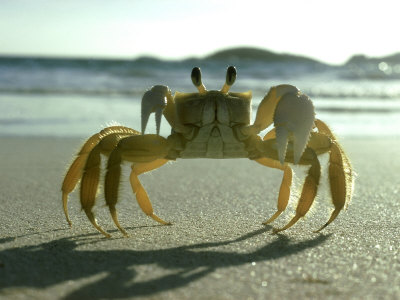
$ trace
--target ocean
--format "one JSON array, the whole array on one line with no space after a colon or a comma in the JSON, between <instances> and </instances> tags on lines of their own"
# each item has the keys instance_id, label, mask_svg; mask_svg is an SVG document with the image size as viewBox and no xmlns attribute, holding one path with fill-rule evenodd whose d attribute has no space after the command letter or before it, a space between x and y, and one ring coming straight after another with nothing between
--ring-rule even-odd
<instances>
[{"instance_id":1,"label":"ocean","mask_svg":"<svg viewBox=\"0 0 400 300\"><path fill-rule=\"evenodd\" d=\"M338 136L351 137L363 136L380 137L400 137L400 63L366 59L354 60L340 66L333 66L306 59L299 59L294 61L253 59L234 57L228 60L215 57L177 61L164 61L146 57L130 60L76 59L0 57L0 136L87 137L112 124L120 124L140 131L140 101L144 92L152 86L159 84L168 85L172 91L197 92L190 79L191 70L195 66L201 67L203 83L209 90L221 88L225 80L226 67L230 64L235 65L238 73L236 82L230 90L235 92L253 90L253 119L259 103L271 86L285 83L294 85L311 97L315 106L317 118L324 120ZM164 119L161 126L161 134L166 137L170 132L170 127ZM155 132L154 116L150 118L147 132Z\"/></svg>"}]
</instances>

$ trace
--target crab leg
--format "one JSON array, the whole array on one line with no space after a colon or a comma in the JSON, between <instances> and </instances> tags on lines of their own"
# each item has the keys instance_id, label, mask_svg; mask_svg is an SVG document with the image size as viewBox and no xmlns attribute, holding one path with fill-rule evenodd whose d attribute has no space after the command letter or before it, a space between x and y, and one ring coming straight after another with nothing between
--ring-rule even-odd
<instances>
[{"instance_id":1,"label":"crab leg","mask_svg":"<svg viewBox=\"0 0 400 300\"><path fill-rule=\"evenodd\" d=\"M263 222L264 225L271 223L285 210L288 204L290 196L290 191L292 180L292 170L288 164L281 165L280 163L275 160L269 158L264 157L256 160L255 161L265 166L282 170L284 171L284 173L281 184L279 194L277 206L277 210L274 215L270 217L267 221ZM273 139L276 137L276 131L277 130L273 129L264 136L263 141Z\"/></svg>"},{"instance_id":2,"label":"crab leg","mask_svg":"<svg viewBox=\"0 0 400 300\"><path fill-rule=\"evenodd\" d=\"M302 217L307 213L311 206L316 195L320 177L320 164L315 150L309 147L307 147L304 152L299 161L299 165L311 165L305 180L300 198L296 210L296 214L288 224L282 228L273 230L275 233L286 229L292 226ZM262 148L260 148L264 153L265 157L270 159L274 162L279 163L279 155L275 147L276 143L276 139L272 139L273 135L272 133L268 135L272 138L262 142ZM289 150L285 158L285 163L294 163L294 152ZM280 200L279 202L284 206L284 200ZM282 193L282 199L286 199L284 197Z\"/></svg>"},{"instance_id":3,"label":"crab leg","mask_svg":"<svg viewBox=\"0 0 400 300\"><path fill-rule=\"evenodd\" d=\"M318 159L314 151L307 147L303 155L311 157L311 166L309 170L303 186L302 193L297 206L295 216L291 219L289 223L283 227L278 229L274 229L274 233L276 233L287 229L294 225L296 222L308 212L315 198L320 178L320 164Z\"/></svg>"},{"instance_id":4,"label":"crab leg","mask_svg":"<svg viewBox=\"0 0 400 300\"><path fill-rule=\"evenodd\" d=\"M162 166L169 161L166 159L158 159L149 163L141 163L132 165L132 171L130 177L130 181L132 189L136 196L137 201L140 207L144 213L152 218L156 221L164 225L170 225L171 223L163 220L154 214L152 206L150 200L146 191L143 187L138 178L138 175L152 170Z\"/></svg>"},{"instance_id":5,"label":"crab leg","mask_svg":"<svg viewBox=\"0 0 400 300\"><path fill-rule=\"evenodd\" d=\"M121 156L121 150L117 147L111 154L108 161L106 177L105 178L105 197L106 203L109 207L110 212L113 220L118 229L126 236L128 235L126 231L120 225L118 220L115 206L117 202L118 198L118 188L120 180L121 171L121 167L120 165L122 161Z\"/></svg>"},{"instance_id":6,"label":"crab leg","mask_svg":"<svg viewBox=\"0 0 400 300\"><path fill-rule=\"evenodd\" d=\"M65 216L67 221L71 227L72 223L69 218L67 205L68 201L68 196L75 188L80 179L81 179L86 162L91 151L102 141L107 137L114 134L114 136L123 134L127 135L132 134L138 134L138 132L132 129L126 127L120 126L113 126L104 129L100 132L94 135L88 139L82 147L73 163L71 165L64 179L62 186L62 199Z\"/></svg>"},{"instance_id":7,"label":"crab leg","mask_svg":"<svg viewBox=\"0 0 400 300\"><path fill-rule=\"evenodd\" d=\"M307 213L312 204L315 197L320 176L320 168L316 155L328 152L330 153L329 166L329 177L332 201L335 208L328 221L316 232L320 231L330 224L335 219L346 204L351 200L353 189L353 176L350 162L347 156L326 124L319 120L314 121L319 132L312 132L305 152L301 158L299 163L305 165L311 165L305 181L301 197L296 210L296 215L287 225L280 229L277 229L273 232L278 232L287 229L293 225L303 216ZM264 152L268 158L262 158L255 161L268 166L278 168L275 164L278 156L273 146L275 142L275 134L273 129L264 137ZM285 203L282 199L280 191L278 202L278 211L269 221L279 214L279 206ZM288 151L285 162L294 162L292 151ZM281 186L281 192L285 179L285 174Z\"/></svg>"},{"instance_id":8,"label":"crab leg","mask_svg":"<svg viewBox=\"0 0 400 300\"><path fill-rule=\"evenodd\" d=\"M100 140L100 133L98 133L89 138L80 151L77 155L77 157L71 165L64 179L62 186L62 197L63 205L65 216L69 226L72 226L72 223L69 218L68 211L68 205L67 207L68 200L68 196L75 188L82 176L83 169L90 151L97 145Z\"/></svg>"},{"instance_id":9,"label":"crab leg","mask_svg":"<svg viewBox=\"0 0 400 300\"><path fill-rule=\"evenodd\" d=\"M274 215L262 224L266 225L272 222L286 209L290 196L290 189L292 181L292 169L286 164L283 166L277 161L267 158L262 158L254 160L257 162L265 166L282 170L284 171L284 173L281 184L279 194L277 206L277 210Z\"/></svg>"},{"instance_id":10,"label":"crab leg","mask_svg":"<svg viewBox=\"0 0 400 300\"><path fill-rule=\"evenodd\" d=\"M169 160L163 159L167 154L167 140L161 136L148 134L150 135L131 136L121 140L117 147L113 150L108 161L107 170L105 181L105 195L106 203L109 207L111 215L116 226L127 237L127 233L119 223L116 208L116 204L118 200L118 190L121 172L121 165L122 159L128 161L139 164L137 170L134 163L132 168L131 181L132 188L136 194L137 200L143 211L154 219L163 224L169 224L152 213L152 209L150 201L147 196L147 194L141 185L137 177L138 174L157 168Z\"/></svg>"},{"instance_id":11,"label":"crab leg","mask_svg":"<svg viewBox=\"0 0 400 300\"><path fill-rule=\"evenodd\" d=\"M91 223L92 223L94 227L107 237L111 236L101 228L97 223L93 213L92 209L95 203L98 185L99 181L100 169L100 146L96 145L92 150L89 155L84 169L84 173L82 177L80 195L81 205Z\"/></svg>"},{"instance_id":12,"label":"crab leg","mask_svg":"<svg viewBox=\"0 0 400 300\"><path fill-rule=\"evenodd\" d=\"M105 137L93 148L88 157L85 165L81 183L80 197L82 209L84 210L88 218L95 228L99 230L103 234L107 237L111 236L101 228L97 223L93 213L92 209L95 203L98 186L99 182L100 170L100 164L101 160L100 155L103 152L109 153L113 149L116 147L123 134L114 133Z\"/></svg>"},{"instance_id":13,"label":"crab leg","mask_svg":"<svg viewBox=\"0 0 400 300\"><path fill-rule=\"evenodd\" d=\"M329 174L330 188L332 197L332 201L335 208L331 215L330 219L319 229L316 232L320 231L330 224L338 215L345 205L349 203L352 197L354 181L351 164L346 154L337 142L336 137L332 133L327 125L320 120L316 120L316 125L319 131L332 139L332 143L330 152L329 167Z\"/></svg>"}]
</instances>

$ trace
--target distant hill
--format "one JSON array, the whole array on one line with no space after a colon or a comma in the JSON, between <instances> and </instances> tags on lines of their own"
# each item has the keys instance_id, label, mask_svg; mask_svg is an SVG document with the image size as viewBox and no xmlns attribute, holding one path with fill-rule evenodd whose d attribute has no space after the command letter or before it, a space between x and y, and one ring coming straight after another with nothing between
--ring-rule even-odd
<instances>
[{"instance_id":1,"label":"distant hill","mask_svg":"<svg viewBox=\"0 0 400 300\"><path fill-rule=\"evenodd\" d=\"M400 64L400 52L394 54L382 57L368 57L364 55L355 55L350 58L346 63L346 65L351 64L357 64L372 63L376 63L385 62L391 64Z\"/></svg>"},{"instance_id":2,"label":"distant hill","mask_svg":"<svg viewBox=\"0 0 400 300\"><path fill-rule=\"evenodd\" d=\"M297 62L316 63L323 64L316 60L307 57L296 55L286 54L282 54L262 49L250 47L238 47L219 51L205 57L205 59L214 60L232 61L239 60L255 61L272 62Z\"/></svg>"},{"instance_id":3,"label":"distant hill","mask_svg":"<svg viewBox=\"0 0 400 300\"><path fill-rule=\"evenodd\" d=\"M192 57L181 60L166 60L153 57L145 56L138 57L133 61L140 62L190 62L213 61L213 60L226 63L236 63L238 60L252 62L250 61L267 62L290 62L318 64L325 65L321 62L304 56L281 53L277 53L267 50L258 48L248 47L235 47L237 48L232 48L221 50L201 58L197 57Z\"/></svg>"},{"instance_id":4,"label":"distant hill","mask_svg":"<svg viewBox=\"0 0 400 300\"><path fill-rule=\"evenodd\" d=\"M210 61L214 61L229 64L236 64L240 62L258 63L259 62L271 63L275 62L294 63L300 63L325 67L336 67L305 56L282 53L278 53L263 49L251 47L236 47L215 52L204 57L194 57L183 59L168 60L151 56L142 56L132 59L115 58L113 59L92 58L42 57L7 56L0 55L0 64L4 65L11 64L25 64L33 66L37 63L42 66L51 67L57 67L64 65L69 67L73 66L77 67L100 68L129 63L135 63L151 65L164 64L174 64L188 63L195 64L199 62ZM356 64L360 65L364 64L385 62L393 65L400 64L400 52L394 54L382 57L370 57L361 54L352 56L344 65Z\"/></svg>"}]
</instances>

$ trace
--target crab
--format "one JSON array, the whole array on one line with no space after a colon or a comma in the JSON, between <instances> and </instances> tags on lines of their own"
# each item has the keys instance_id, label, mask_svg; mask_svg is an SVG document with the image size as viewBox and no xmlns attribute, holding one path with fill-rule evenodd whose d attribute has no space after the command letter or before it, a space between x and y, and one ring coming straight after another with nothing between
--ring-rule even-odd
<instances>
[{"instance_id":1,"label":"crab","mask_svg":"<svg viewBox=\"0 0 400 300\"><path fill-rule=\"evenodd\" d=\"M92 211L96 198L99 183L101 155L108 156L104 187L105 200L116 227L127 237L128 234L119 222L116 209L121 172L121 165L124 160L131 164L130 182L138 203L143 212L158 222L165 225L171 224L154 213L147 193L139 180L139 175L160 167L169 161L178 159L201 158L221 159L228 158L247 158L267 167L283 170L276 212L262 224L272 223L287 207L291 191L293 164L309 166L294 215L286 225L280 228L273 228L274 233L286 230L307 214L317 193L321 175L321 169L318 155L329 152L329 165L328 172L331 197L334 208L327 222L315 232L320 231L330 224L350 201L352 197L354 178L350 161L333 133L324 122L316 118L313 104L310 98L294 86L286 84L273 86L261 101L253 124L251 124L251 91L238 93L229 91L237 76L236 68L231 66L227 68L226 81L221 90L207 90L202 82L200 68L194 67L190 77L199 92L193 93L176 92L173 96L168 86L156 85L144 93L141 105L141 132L122 126L107 127L88 139L81 149L67 172L62 185L62 199L65 217L71 227L71 223L68 213L68 197L80 180L80 200L82 208L93 226L106 237L110 237L109 233L99 226ZM160 126L163 115L172 128L171 133L167 138L160 136ZM156 127L156 134L144 134L151 113L155 113ZM262 138L259 134L273 124L273 128Z\"/></svg>"}]
</instances>

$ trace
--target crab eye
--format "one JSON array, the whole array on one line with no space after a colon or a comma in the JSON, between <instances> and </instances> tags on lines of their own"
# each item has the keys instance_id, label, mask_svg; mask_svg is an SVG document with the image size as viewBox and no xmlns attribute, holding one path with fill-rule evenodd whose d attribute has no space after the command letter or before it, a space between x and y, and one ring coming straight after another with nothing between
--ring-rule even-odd
<instances>
[{"instance_id":1,"label":"crab eye","mask_svg":"<svg viewBox=\"0 0 400 300\"><path fill-rule=\"evenodd\" d=\"M202 85L201 75L201 71L199 67L194 67L192 70L191 74L191 78L193 83L196 87L198 87Z\"/></svg>"},{"instance_id":2,"label":"crab eye","mask_svg":"<svg viewBox=\"0 0 400 300\"><path fill-rule=\"evenodd\" d=\"M205 87L202 82L201 77L201 71L199 67L195 67L192 69L191 78L193 83L197 88L200 94L207 92L205 91L207 91Z\"/></svg>"},{"instance_id":3,"label":"crab eye","mask_svg":"<svg viewBox=\"0 0 400 300\"><path fill-rule=\"evenodd\" d=\"M236 79L237 73L236 68L233 66L229 66L227 70L226 79L226 84L230 86L232 86Z\"/></svg>"}]
</instances>

